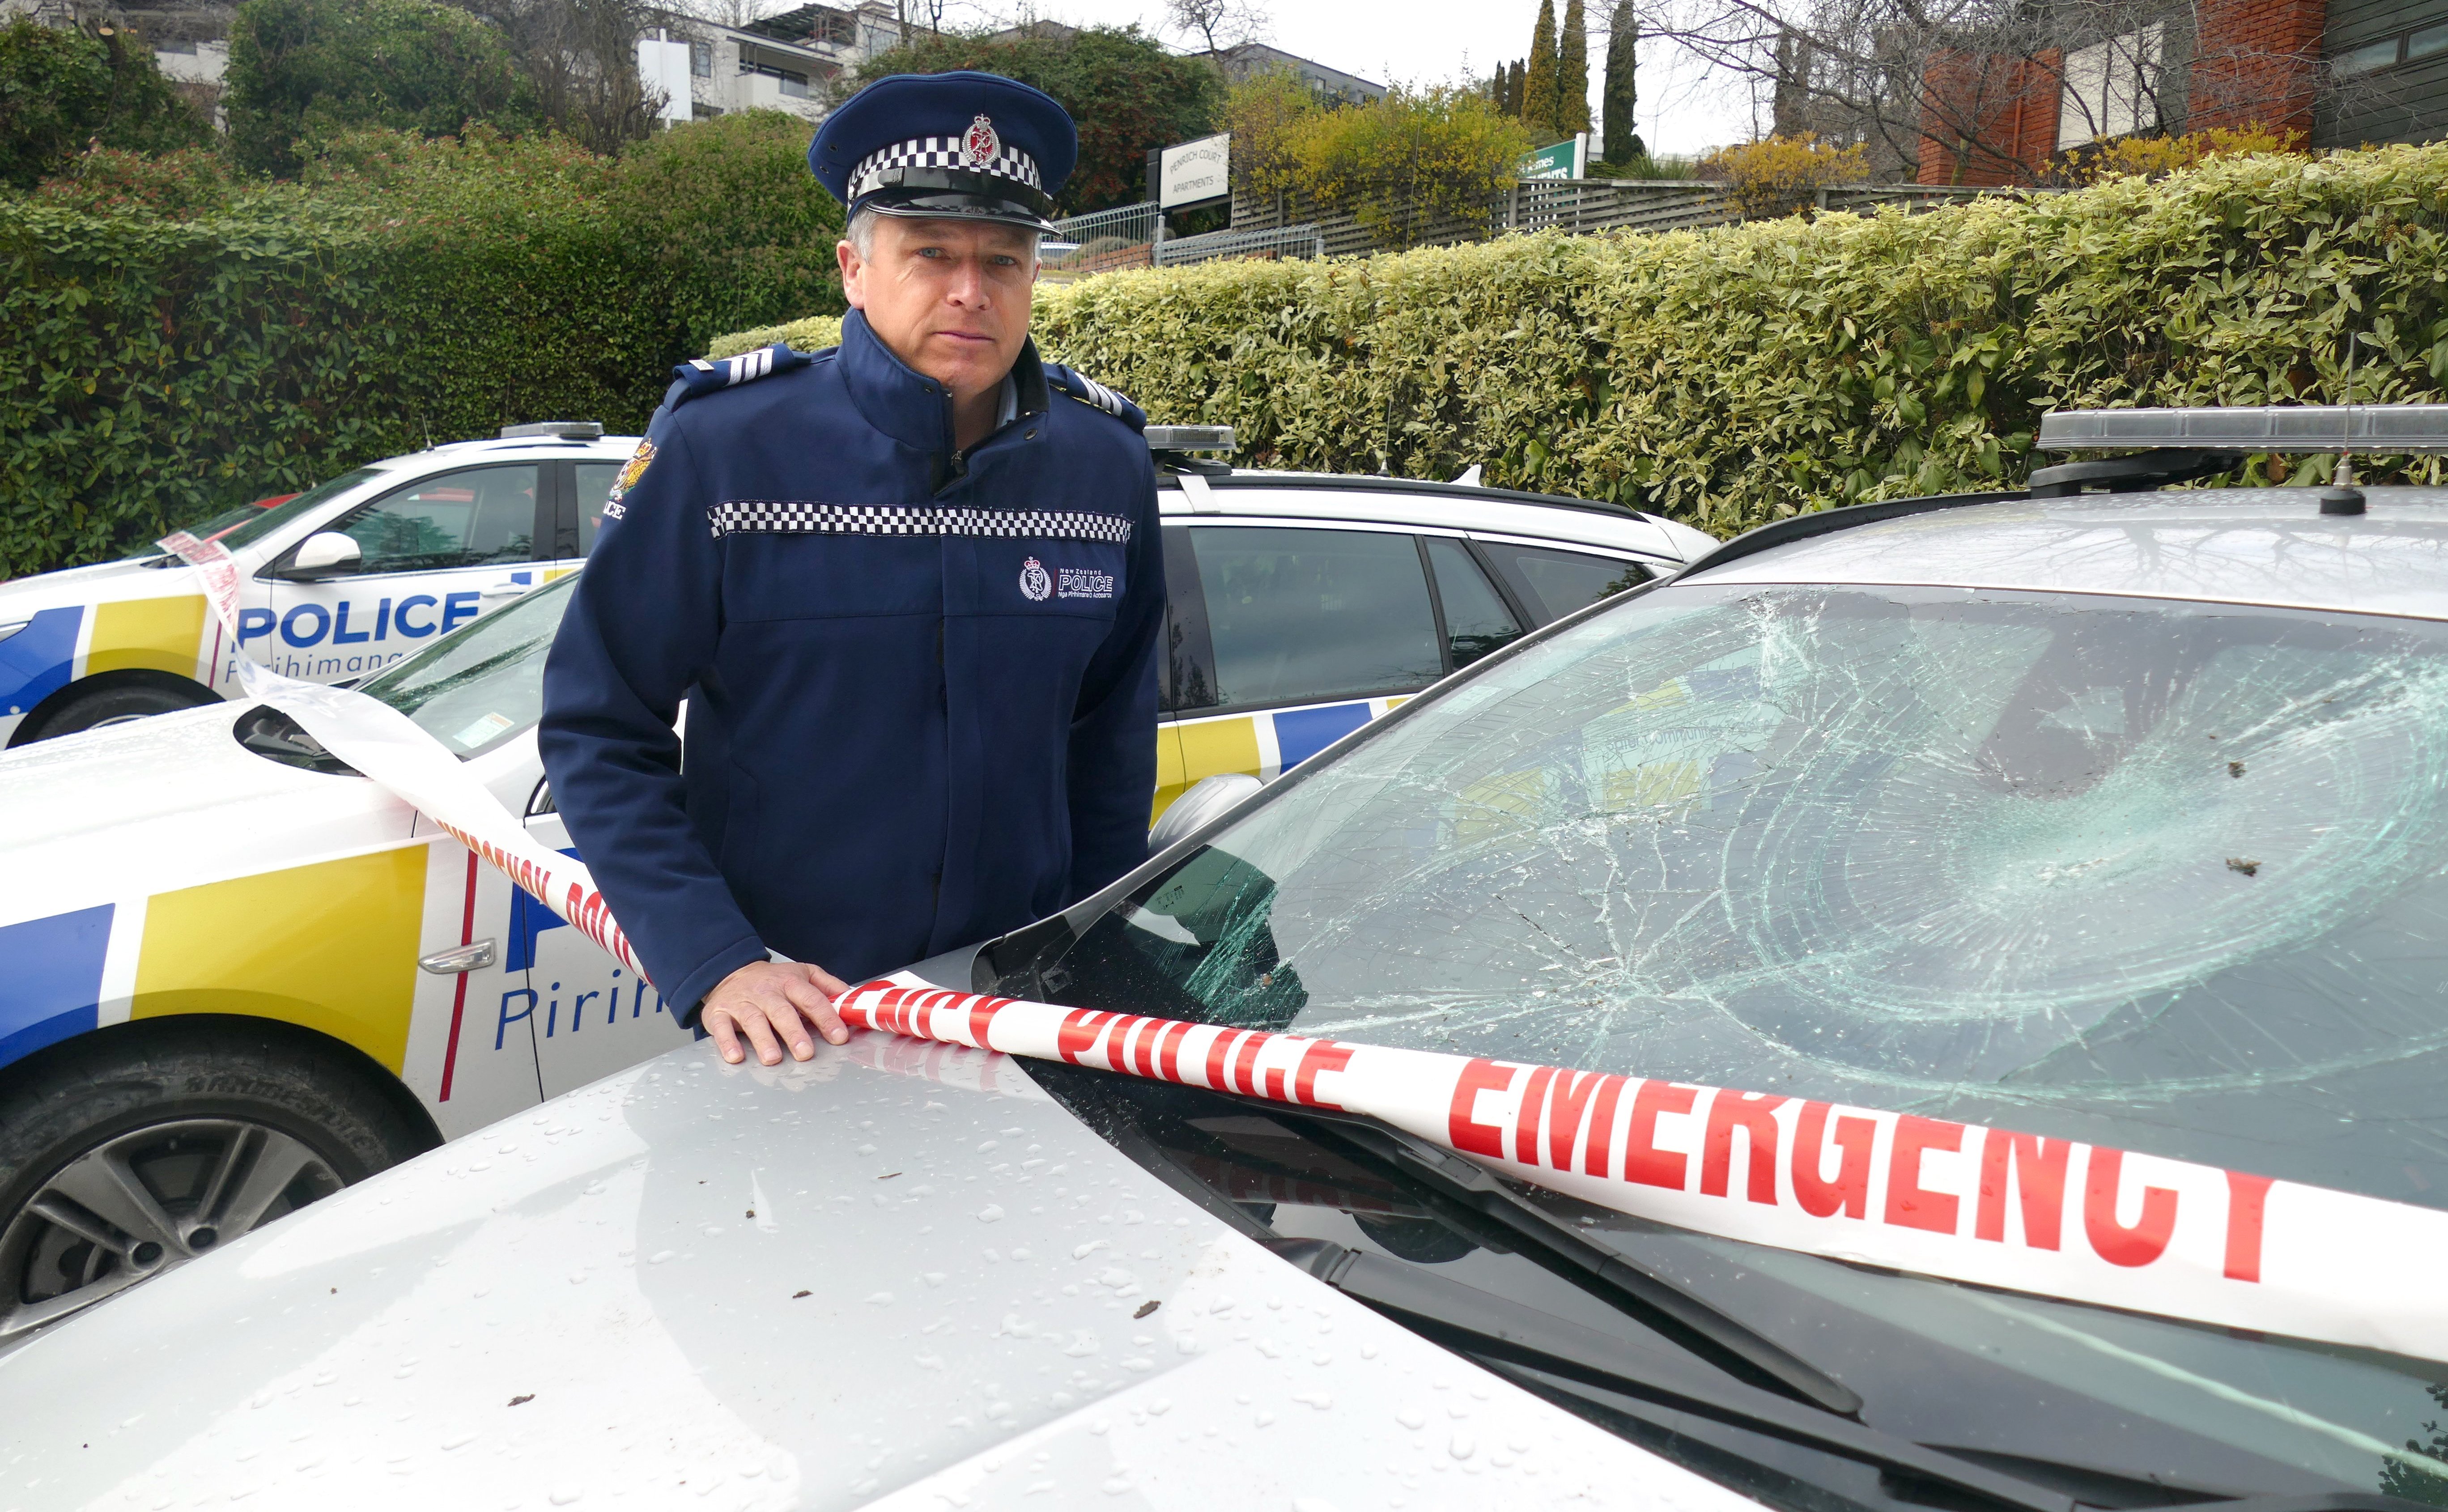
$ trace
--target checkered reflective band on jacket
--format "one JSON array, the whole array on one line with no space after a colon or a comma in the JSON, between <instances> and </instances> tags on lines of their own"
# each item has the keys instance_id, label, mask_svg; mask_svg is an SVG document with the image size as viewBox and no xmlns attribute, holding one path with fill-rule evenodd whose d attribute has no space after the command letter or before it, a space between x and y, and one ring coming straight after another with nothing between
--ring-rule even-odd
<instances>
[{"instance_id":1,"label":"checkered reflective band on jacket","mask_svg":"<svg viewBox=\"0 0 2448 1512\"><path fill-rule=\"evenodd\" d=\"M966 537L992 539L1050 539L1128 545L1135 524L1128 518L1081 511L1050 510L1006 510L925 506L848 506L808 502L741 500L719 503L708 510L713 537L755 533Z\"/></svg>"}]
</instances>

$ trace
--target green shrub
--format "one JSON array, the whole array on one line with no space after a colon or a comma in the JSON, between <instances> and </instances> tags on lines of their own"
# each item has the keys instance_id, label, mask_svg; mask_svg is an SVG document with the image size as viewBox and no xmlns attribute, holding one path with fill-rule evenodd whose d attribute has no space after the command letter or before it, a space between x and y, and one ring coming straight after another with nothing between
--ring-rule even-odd
<instances>
[{"instance_id":1,"label":"green shrub","mask_svg":"<svg viewBox=\"0 0 2448 1512\"><path fill-rule=\"evenodd\" d=\"M714 341L706 354L717 359L766 347L779 342L800 351L818 351L840 344L842 317L838 316L816 316L790 322L755 328L727 335Z\"/></svg>"},{"instance_id":2,"label":"green shrub","mask_svg":"<svg viewBox=\"0 0 2448 1512\"><path fill-rule=\"evenodd\" d=\"M41 25L21 13L0 28L0 188L25 189L66 168L93 143L105 148L155 152L200 146L211 141L211 125L182 100L158 68L149 50L122 28L61 29Z\"/></svg>"},{"instance_id":3,"label":"green shrub","mask_svg":"<svg viewBox=\"0 0 2448 1512\"><path fill-rule=\"evenodd\" d=\"M38 197L0 197L0 577L105 558L193 519L268 493L296 489L372 459L542 418L598 419L616 431L642 430L676 363L701 350L715 324L841 301L811 269L831 266L832 235L808 236L812 213L775 182L772 160L803 150L803 131L722 122L718 165L671 174L671 162L696 152L685 126L629 158L601 160L552 138L507 141L487 132L434 143L397 133L352 133L298 184L243 184L215 207L172 215L85 182L53 181ZM756 202L780 203L775 229L758 226ZM717 223L719 246L697 239L700 219Z\"/></svg>"},{"instance_id":4,"label":"green shrub","mask_svg":"<svg viewBox=\"0 0 2448 1512\"><path fill-rule=\"evenodd\" d=\"M2054 407L2332 402L2345 398L2346 335L2358 337L2353 396L2368 401L2439 401L2448 394L2448 146L2399 147L2325 158L2247 157L2032 200L1994 199L1918 216L1776 220L1665 236L1532 237L1337 262L1224 262L1101 276L1041 294L1037 331L1044 350L1129 393L1160 421L1234 424L1249 464L1450 477L1478 462L1491 483L1642 503L1721 534L1832 503L2014 485L2028 469L2037 415Z\"/></svg>"},{"instance_id":5,"label":"green shrub","mask_svg":"<svg viewBox=\"0 0 2448 1512\"><path fill-rule=\"evenodd\" d=\"M517 131L538 124L530 86L519 75L506 45L492 29L467 11L429 0L243 0L232 22L225 99L229 152L247 170L294 175L321 144L347 131L373 126L440 136L461 133L471 121Z\"/></svg>"}]
</instances>

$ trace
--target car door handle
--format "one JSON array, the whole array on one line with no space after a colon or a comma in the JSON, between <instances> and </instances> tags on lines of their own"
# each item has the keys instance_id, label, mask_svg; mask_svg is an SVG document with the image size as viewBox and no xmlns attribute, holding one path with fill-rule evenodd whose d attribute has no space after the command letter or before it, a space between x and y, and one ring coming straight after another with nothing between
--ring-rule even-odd
<instances>
[{"instance_id":1,"label":"car door handle","mask_svg":"<svg viewBox=\"0 0 2448 1512\"><path fill-rule=\"evenodd\" d=\"M481 599L503 598L525 594L537 585L534 582L512 579L483 586L479 591Z\"/></svg>"},{"instance_id":2,"label":"car door handle","mask_svg":"<svg viewBox=\"0 0 2448 1512\"><path fill-rule=\"evenodd\" d=\"M457 974L492 966L496 959L496 941L489 938L447 948L420 957L418 964L423 970L435 974Z\"/></svg>"}]
</instances>

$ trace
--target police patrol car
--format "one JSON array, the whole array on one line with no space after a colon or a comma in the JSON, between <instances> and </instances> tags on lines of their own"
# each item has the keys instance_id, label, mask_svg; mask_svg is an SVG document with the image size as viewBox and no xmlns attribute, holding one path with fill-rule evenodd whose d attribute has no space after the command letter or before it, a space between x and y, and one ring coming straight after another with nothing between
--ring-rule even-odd
<instances>
[{"instance_id":1,"label":"police patrol car","mask_svg":"<svg viewBox=\"0 0 2448 1512\"><path fill-rule=\"evenodd\" d=\"M0 957L14 968L0 978L0 1341L24 1333L431 1145L590 1081L689 1039L654 990L404 804L351 773L283 716L253 703L214 703L0 756ZM1676 568L1711 543L1696 531L1616 507L1455 484L1235 470L1196 451L1229 446L1229 431L1155 427L1170 595L1158 813L1201 777L1286 771L1447 672L1604 594ZM564 578L474 619L513 563L308 584L257 568L246 653L300 675L353 676L330 638L345 625L354 658L391 657L406 614L412 654L360 684L431 733L546 844L569 846L535 754L543 666L592 528L583 516L566 549L515 571ZM546 437L444 449L317 489L321 502L240 544L241 560L285 568L335 535L369 557L402 518L454 528L441 503L476 516L530 489L549 507L604 497L629 447ZM197 592L188 570L137 564L89 570L141 581L161 603ZM188 625L200 658L226 668L233 651Z\"/></svg>"},{"instance_id":2,"label":"police patrol car","mask_svg":"<svg viewBox=\"0 0 2448 1512\"><path fill-rule=\"evenodd\" d=\"M337 683L366 678L578 564L591 542L602 504L636 443L633 437L602 437L599 425L551 422L505 428L499 438L451 444L358 468L297 496L241 507L189 529L196 537L219 540L239 562L247 600L236 645L229 643L180 562L160 552L0 584L0 741L12 746L237 696L236 667L241 654L296 679Z\"/></svg>"}]
</instances>

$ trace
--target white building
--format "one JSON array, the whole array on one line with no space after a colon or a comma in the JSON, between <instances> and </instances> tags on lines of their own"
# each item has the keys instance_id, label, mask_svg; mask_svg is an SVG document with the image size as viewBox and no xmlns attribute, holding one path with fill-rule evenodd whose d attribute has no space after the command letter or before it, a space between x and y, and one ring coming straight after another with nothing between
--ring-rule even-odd
<instances>
[{"instance_id":1,"label":"white building","mask_svg":"<svg viewBox=\"0 0 2448 1512\"><path fill-rule=\"evenodd\" d=\"M678 14L666 18L671 34L691 40L691 100L695 116L701 118L748 109L779 108L816 122L830 111L830 84L848 70L898 45L903 33L893 7L879 0L868 0L852 9L812 4L735 28Z\"/></svg>"}]
</instances>

